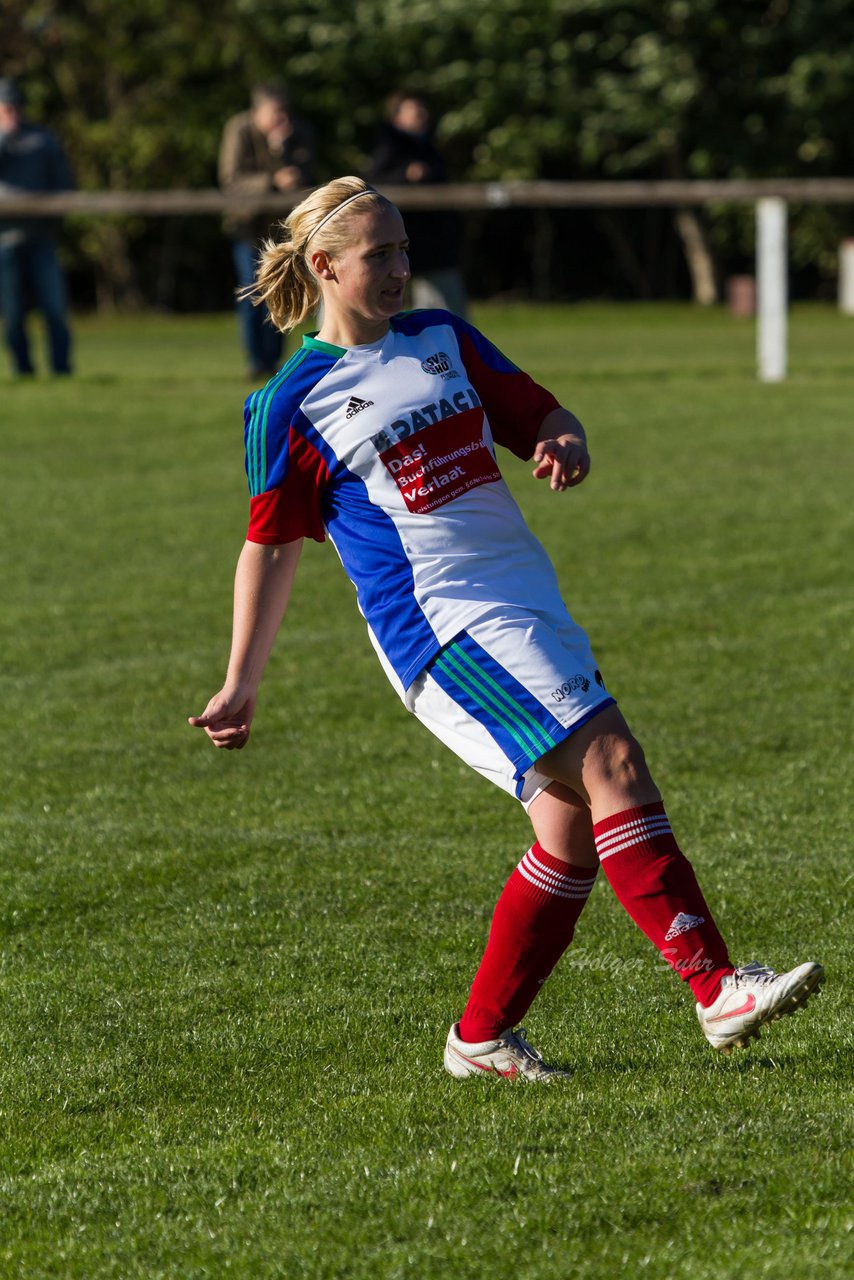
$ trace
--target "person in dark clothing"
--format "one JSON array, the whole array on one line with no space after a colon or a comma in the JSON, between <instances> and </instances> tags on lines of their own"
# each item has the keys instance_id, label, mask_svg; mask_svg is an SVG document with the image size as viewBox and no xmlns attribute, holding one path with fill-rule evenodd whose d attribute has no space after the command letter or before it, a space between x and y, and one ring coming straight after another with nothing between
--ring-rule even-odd
<instances>
[{"instance_id":1,"label":"person in dark clothing","mask_svg":"<svg viewBox=\"0 0 854 1280\"><path fill-rule=\"evenodd\" d=\"M24 119L22 112L23 99L16 84L5 77L0 80L0 309L3 313L5 337L17 374L28 375L34 372L25 322L31 298L46 320L51 366L55 374L70 374L70 332L67 320L67 292L64 274L58 260L56 244L58 219L49 217L2 216L3 199L26 194L68 190L74 186L70 168L61 144L51 132Z\"/></svg>"},{"instance_id":2,"label":"person in dark clothing","mask_svg":"<svg viewBox=\"0 0 854 1280\"><path fill-rule=\"evenodd\" d=\"M219 155L219 182L223 191L247 194L290 193L310 185L313 181L313 139L310 127L293 113L288 91L282 84L259 84L252 90L251 108L232 117L225 125ZM253 307L250 301L242 300L238 302L238 317L250 378L267 378L278 369L282 353L282 334L270 324L266 307ZM270 233L271 214L231 215L225 219L225 229L232 241L233 258L239 291L253 285L262 241Z\"/></svg>"},{"instance_id":3,"label":"person in dark clothing","mask_svg":"<svg viewBox=\"0 0 854 1280\"><path fill-rule=\"evenodd\" d=\"M434 141L429 106L420 94L401 91L390 97L386 109L387 118L380 130L367 179L374 184L439 184L448 182L447 166ZM412 302L418 308L444 308L464 317L466 313L465 287L459 268L459 215L447 210L406 210L406 223L414 247L413 254Z\"/></svg>"}]
</instances>

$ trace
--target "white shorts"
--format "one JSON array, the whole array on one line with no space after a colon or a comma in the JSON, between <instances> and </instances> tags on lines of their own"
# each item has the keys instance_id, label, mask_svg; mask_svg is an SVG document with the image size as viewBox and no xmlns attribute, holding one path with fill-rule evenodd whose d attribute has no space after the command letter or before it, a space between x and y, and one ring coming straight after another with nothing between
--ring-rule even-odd
<instances>
[{"instance_id":1,"label":"white shorts","mask_svg":"<svg viewBox=\"0 0 854 1280\"><path fill-rule=\"evenodd\" d=\"M585 632L569 617L510 611L504 606L482 617L443 648L411 685L404 699L409 710L466 763L501 788L516 796L526 808L551 780L536 770L536 761L614 700L606 691Z\"/></svg>"}]
</instances>

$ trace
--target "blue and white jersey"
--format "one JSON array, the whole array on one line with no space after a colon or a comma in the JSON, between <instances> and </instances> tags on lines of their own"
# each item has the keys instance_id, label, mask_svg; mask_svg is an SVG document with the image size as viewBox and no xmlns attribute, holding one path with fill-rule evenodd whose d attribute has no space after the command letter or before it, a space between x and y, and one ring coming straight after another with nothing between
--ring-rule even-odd
<instances>
[{"instance_id":1,"label":"blue and white jersey","mask_svg":"<svg viewBox=\"0 0 854 1280\"><path fill-rule=\"evenodd\" d=\"M245 412L246 468L252 500L248 540L277 545L303 537L330 538L357 593L358 603L385 669L401 694L406 691L433 656L478 618L503 605L544 613L565 613L551 561L528 528L500 472L494 451L497 443L524 459L531 458L543 419L559 402L509 361L475 329L449 312L434 310L407 313L393 319L386 335L375 343L342 349L306 336L301 349L267 385L248 399Z\"/></svg>"}]
</instances>

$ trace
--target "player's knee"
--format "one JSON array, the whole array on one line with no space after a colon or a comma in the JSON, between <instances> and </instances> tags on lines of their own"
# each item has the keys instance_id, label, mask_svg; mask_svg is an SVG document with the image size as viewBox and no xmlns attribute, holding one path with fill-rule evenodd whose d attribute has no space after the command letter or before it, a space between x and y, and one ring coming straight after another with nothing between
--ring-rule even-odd
<instances>
[{"instance_id":1,"label":"player's knee","mask_svg":"<svg viewBox=\"0 0 854 1280\"><path fill-rule=\"evenodd\" d=\"M643 750L616 707L611 707L576 733L572 734L537 762L538 771L570 787L592 805L607 792L609 796L607 804L624 800L626 804L643 803L659 795L649 772Z\"/></svg>"},{"instance_id":2,"label":"player's knee","mask_svg":"<svg viewBox=\"0 0 854 1280\"><path fill-rule=\"evenodd\" d=\"M651 784L652 781L641 744L630 733L603 735L592 743L585 761L585 780L588 791L599 784L622 790L633 791Z\"/></svg>"}]
</instances>

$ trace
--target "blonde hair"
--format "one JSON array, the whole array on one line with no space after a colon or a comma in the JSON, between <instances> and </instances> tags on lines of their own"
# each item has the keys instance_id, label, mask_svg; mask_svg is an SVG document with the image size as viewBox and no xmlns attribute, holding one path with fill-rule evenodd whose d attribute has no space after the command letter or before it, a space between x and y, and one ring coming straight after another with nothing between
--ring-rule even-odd
<instances>
[{"instance_id":1,"label":"blonde hair","mask_svg":"<svg viewBox=\"0 0 854 1280\"><path fill-rule=\"evenodd\" d=\"M352 219L370 210L392 207L390 202L358 177L347 176L333 180L314 191L292 210L288 217L276 225L283 238L270 237L263 243L255 283L237 292L239 297L250 299L254 305L266 304L274 326L284 332L296 326L317 308L321 294L320 286L308 262L306 250L310 240L312 252L320 248L333 256L352 242Z\"/></svg>"}]
</instances>

